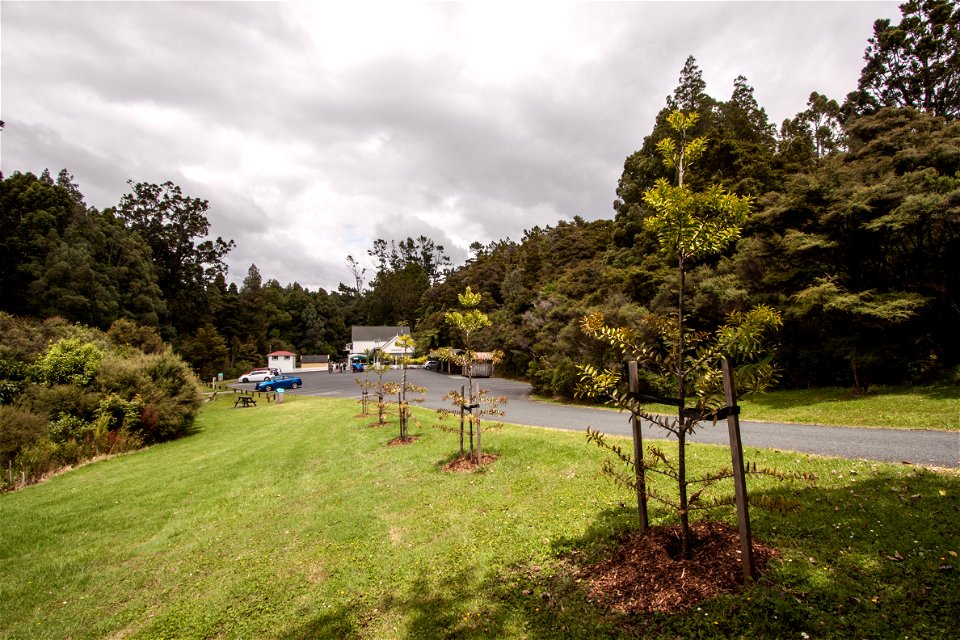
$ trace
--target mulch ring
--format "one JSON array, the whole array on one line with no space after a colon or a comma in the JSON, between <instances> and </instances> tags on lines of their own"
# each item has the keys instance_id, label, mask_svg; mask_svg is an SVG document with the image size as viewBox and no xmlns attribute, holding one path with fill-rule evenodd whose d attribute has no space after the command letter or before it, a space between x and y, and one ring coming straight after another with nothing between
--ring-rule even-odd
<instances>
[{"instance_id":1,"label":"mulch ring","mask_svg":"<svg viewBox=\"0 0 960 640\"><path fill-rule=\"evenodd\" d=\"M498 456L492 454L484 453L481 458L482 462L478 465L476 461L469 455L457 457L442 468L446 472L461 473L473 471L481 466L490 464L498 459Z\"/></svg>"},{"instance_id":2,"label":"mulch ring","mask_svg":"<svg viewBox=\"0 0 960 640\"><path fill-rule=\"evenodd\" d=\"M680 526L651 527L646 534L632 533L604 561L576 570L576 577L585 582L589 599L612 610L627 613L672 612L681 610L720 594L734 592L741 588L743 576L738 530L722 523L711 521L700 521L690 525L692 538L692 560L679 560L681 545ZM778 551L753 538L754 566L758 573L764 570L769 560L780 555Z\"/></svg>"},{"instance_id":3,"label":"mulch ring","mask_svg":"<svg viewBox=\"0 0 960 640\"><path fill-rule=\"evenodd\" d=\"M402 445L411 444L417 440L417 436L410 436L405 438L399 437L393 439L388 442L386 446L398 446Z\"/></svg>"}]
</instances>

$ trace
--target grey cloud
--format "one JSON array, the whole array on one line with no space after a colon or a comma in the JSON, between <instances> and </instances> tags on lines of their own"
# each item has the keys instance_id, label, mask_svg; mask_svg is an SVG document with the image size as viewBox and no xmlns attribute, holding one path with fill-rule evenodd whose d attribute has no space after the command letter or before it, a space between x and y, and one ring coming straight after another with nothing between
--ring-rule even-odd
<instances>
[{"instance_id":1,"label":"grey cloud","mask_svg":"<svg viewBox=\"0 0 960 640\"><path fill-rule=\"evenodd\" d=\"M238 242L229 259L232 280L240 282L252 262L266 277L329 288L349 278L343 258L362 252L378 237L430 236L460 261L470 240L489 242L580 214L588 219L609 217L624 158L641 146L689 54L697 56L712 96L728 98L735 75L746 75L774 124L802 110L809 92L817 90L839 99L854 86L873 19L898 16L897 3L583 3L555 8L572 11L575 29L541 59L516 61L531 73L499 83L476 79L449 36L469 10L462 4L411 5L410 10L428 10L438 26L436 52L428 46L375 52L375 42L363 39L365 26L382 19L371 13L367 23L338 23L333 27L370 45L369 55L334 68L319 53L302 6L285 3L3 3L3 171L69 168L93 206L114 205L127 188L125 180L176 181L188 195L209 199L212 232ZM156 114L157 122L117 119L116 114ZM320 19L338 20L323 7Z\"/></svg>"}]
</instances>

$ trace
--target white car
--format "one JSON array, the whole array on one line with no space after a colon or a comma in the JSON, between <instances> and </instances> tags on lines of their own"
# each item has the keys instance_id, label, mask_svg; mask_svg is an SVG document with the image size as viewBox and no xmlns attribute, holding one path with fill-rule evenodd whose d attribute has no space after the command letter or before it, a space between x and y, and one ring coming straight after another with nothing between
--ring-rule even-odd
<instances>
[{"instance_id":1,"label":"white car","mask_svg":"<svg viewBox=\"0 0 960 640\"><path fill-rule=\"evenodd\" d=\"M274 376L274 372L269 369L254 369L238 377L238 381L242 383L251 382L258 382L271 380Z\"/></svg>"}]
</instances>

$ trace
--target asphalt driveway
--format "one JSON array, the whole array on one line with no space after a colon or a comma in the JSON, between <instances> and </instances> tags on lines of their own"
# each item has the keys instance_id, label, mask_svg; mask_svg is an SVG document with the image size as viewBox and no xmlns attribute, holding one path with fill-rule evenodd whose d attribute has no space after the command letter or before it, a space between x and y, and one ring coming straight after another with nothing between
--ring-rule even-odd
<instances>
[{"instance_id":1,"label":"asphalt driveway","mask_svg":"<svg viewBox=\"0 0 960 640\"><path fill-rule=\"evenodd\" d=\"M742 419L741 424L741 437L744 446L841 457L944 467L960 467L960 433L953 432L837 427L759 422ZM509 398L502 421L515 424L580 431L585 431L587 427L610 434L630 435L628 415L612 410L542 402L531 400L529 384L500 378L480 379L480 383L492 394ZM359 398L361 390L355 379L363 374L316 371L299 371L305 385L291 394L348 398ZM426 399L420 406L431 408L451 407L442 397L449 391L466 383L465 378L416 369L407 371L411 383L427 387ZM728 444L726 422L714 426L707 425L690 438L694 442ZM654 425L643 424L643 438L664 438L665 432ZM389 371L384 378L399 381L400 371ZM253 383L234 385L240 388L252 387Z\"/></svg>"}]
</instances>

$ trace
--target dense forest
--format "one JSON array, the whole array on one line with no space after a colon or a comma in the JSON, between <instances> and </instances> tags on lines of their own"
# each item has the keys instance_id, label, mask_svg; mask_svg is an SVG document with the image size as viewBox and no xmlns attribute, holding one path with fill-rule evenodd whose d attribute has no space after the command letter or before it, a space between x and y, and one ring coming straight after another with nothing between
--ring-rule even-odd
<instances>
[{"instance_id":1,"label":"dense forest","mask_svg":"<svg viewBox=\"0 0 960 640\"><path fill-rule=\"evenodd\" d=\"M710 140L690 186L717 184L751 200L752 213L739 241L727 251L696 264L685 282L693 327L714 328L730 313L762 303L781 311L784 319L777 350L783 386L840 385L863 389L877 383L912 383L957 375L960 358L960 123L960 7L950 0L916 0L903 4L900 24L877 20L857 87L841 101L813 92L803 110L778 126L770 122L747 79L738 77L727 100L710 96L695 58L688 58L650 133L627 159L615 192L614 218L586 222L582 217L524 231L523 237L473 245L468 263L453 269L443 247L426 237L376 241L362 259L344 256L353 279L330 292L264 279L252 264L240 286L228 283L225 262L233 241L209 238L206 201L184 195L176 184L133 183L116 206L100 211L88 205L70 172L16 173L0 181L0 312L40 319L57 317L106 331L119 320L154 328L203 377L263 364L267 352L282 348L302 353L339 355L353 324L412 325L421 352L455 342L442 318L467 285L479 292L493 325L481 338L482 346L503 350L502 374L528 378L540 392L570 397L577 379L576 363L607 364L610 352L580 331L580 319L599 309L611 324L634 324L647 313L670 313L677 282L643 222L649 214L641 195L666 173L656 147L668 134L666 116L674 109L701 114L694 134Z\"/></svg>"}]
</instances>

